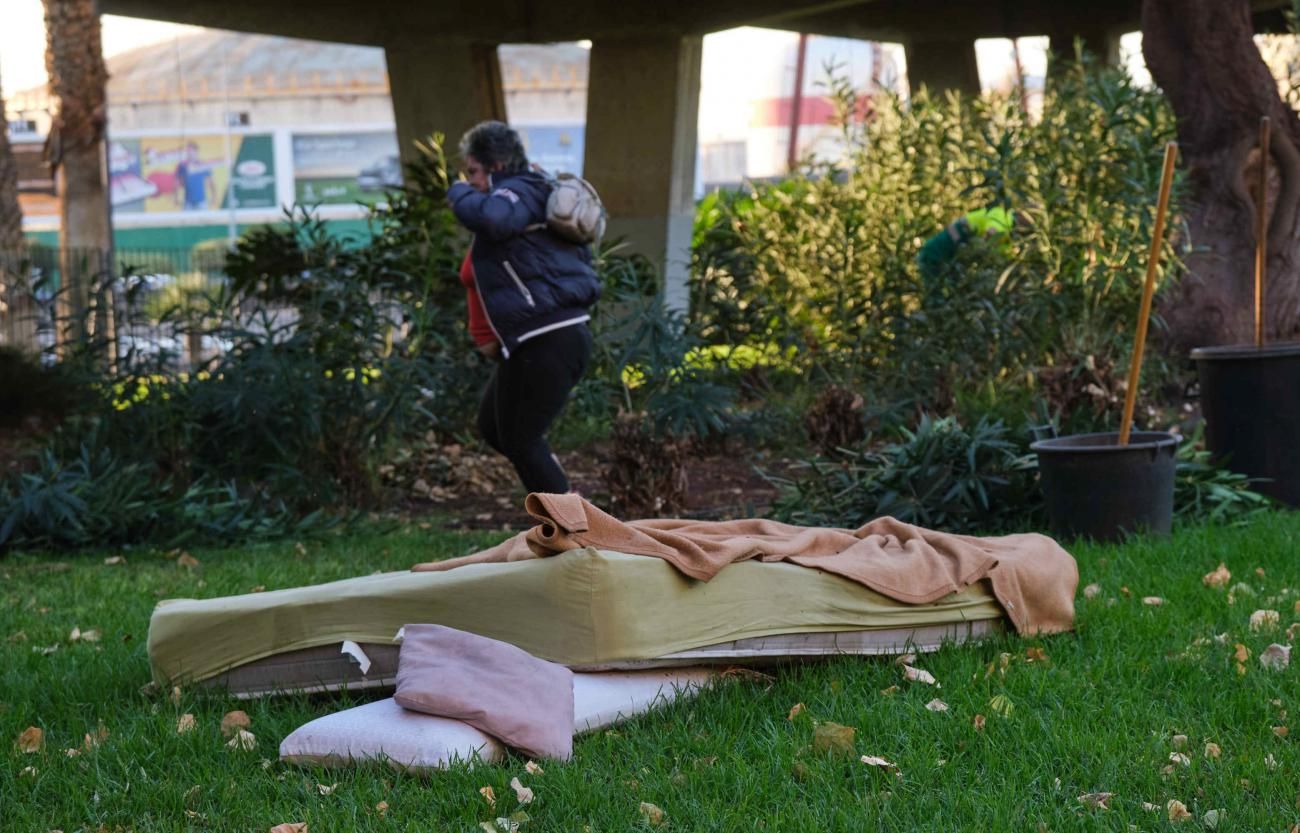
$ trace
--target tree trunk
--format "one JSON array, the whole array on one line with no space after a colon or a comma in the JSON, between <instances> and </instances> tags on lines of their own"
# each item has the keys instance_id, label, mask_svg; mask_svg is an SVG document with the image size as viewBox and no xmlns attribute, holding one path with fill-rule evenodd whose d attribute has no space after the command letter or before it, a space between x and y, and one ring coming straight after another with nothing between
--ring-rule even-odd
<instances>
[{"instance_id":1,"label":"tree trunk","mask_svg":"<svg viewBox=\"0 0 1300 833\"><path fill-rule=\"evenodd\" d=\"M19 249L23 242L21 209L18 200L18 189L16 164L8 138L3 91L0 87L0 252Z\"/></svg>"},{"instance_id":2,"label":"tree trunk","mask_svg":"<svg viewBox=\"0 0 1300 833\"><path fill-rule=\"evenodd\" d=\"M1169 100L1177 117L1180 148L1190 190L1184 211L1193 250L1186 258L1187 275L1165 295L1161 311L1174 349L1253 341L1255 231L1259 122L1266 115L1272 124L1267 272L1264 304L1266 341L1289 340L1300 336L1300 269L1297 222L1300 216L1300 120L1283 99L1254 42L1249 0L1144 0L1142 11L1143 50L1148 67Z\"/></svg>"},{"instance_id":3,"label":"tree trunk","mask_svg":"<svg viewBox=\"0 0 1300 833\"><path fill-rule=\"evenodd\" d=\"M102 55L100 22L93 0L44 0L47 40L46 64L55 110L51 135L51 162L57 166L61 205L61 270L70 327L66 335L84 338L89 303L91 282L102 276L113 258L106 170L106 90L107 74Z\"/></svg>"}]
</instances>

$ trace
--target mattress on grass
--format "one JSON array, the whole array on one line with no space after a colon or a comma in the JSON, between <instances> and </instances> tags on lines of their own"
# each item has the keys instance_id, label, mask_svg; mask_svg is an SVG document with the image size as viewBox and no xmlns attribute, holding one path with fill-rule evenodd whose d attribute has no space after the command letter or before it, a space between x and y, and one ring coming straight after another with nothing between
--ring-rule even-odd
<instances>
[{"instance_id":1,"label":"mattress on grass","mask_svg":"<svg viewBox=\"0 0 1300 833\"><path fill-rule=\"evenodd\" d=\"M149 628L149 653L155 680L170 685L208 681L238 694L392 686L396 667L395 633L408 622L440 624L508 642L538 657L581 670L646 667L849 653L889 653L936 646L944 640L962 641L1000 627L1005 614L984 581L925 605L907 605L830 573L786 563L749 561L733 564L708 583L684 577L664 560L587 548L544 559L464 566L447 572L398 572L373 575L305 587L206 600L167 600L156 606ZM360 649L340 653L347 642Z\"/></svg>"}]
</instances>

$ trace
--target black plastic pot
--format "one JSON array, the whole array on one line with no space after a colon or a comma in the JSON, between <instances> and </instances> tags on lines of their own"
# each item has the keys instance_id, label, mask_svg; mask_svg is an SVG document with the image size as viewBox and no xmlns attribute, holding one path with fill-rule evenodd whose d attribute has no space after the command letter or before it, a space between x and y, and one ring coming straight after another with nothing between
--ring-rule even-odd
<instances>
[{"instance_id":1,"label":"black plastic pot","mask_svg":"<svg viewBox=\"0 0 1300 833\"><path fill-rule=\"evenodd\" d=\"M1202 411L1205 417L1207 445L1215 458L1232 470L1262 480L1251 487L1293 506L1300 506L1300 344L1291 343L1258 347L1248 345L1198 348L1190 353L1198 368Z\"/></svg>"},{"instance_id":2,"label":"black plastic pot","mask_svg":"<svg viewBox=\"0 0 1300 833\"><path fill-rule=\"evenodd\" d=\"M1128 446L1120 446L1118 433L1073 435L1035 442L1030 446L1037 456L1053 534L1063 538L1086 537L1101 541L1115 541L1129 533L1148 532L1166 535L1171 529L1176 449L1180 438L1166 432L1132 432Z\"/></svg>"}]
</instances>

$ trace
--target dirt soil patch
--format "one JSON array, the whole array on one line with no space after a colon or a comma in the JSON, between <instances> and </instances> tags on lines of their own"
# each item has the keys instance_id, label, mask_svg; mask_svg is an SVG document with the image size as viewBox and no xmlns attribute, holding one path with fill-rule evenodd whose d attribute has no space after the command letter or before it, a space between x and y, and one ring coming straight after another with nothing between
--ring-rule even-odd
<instances>
[{"instance_id":1,"label":"dirt soil patch","mask_svg":"<svg viewBox=\"0 0 1300 833\"><path fill-rule=\"evenodd\" d=\"M716 520L765 516L778 490L759 474L759 468L770 473L785 473L791 468L789 461L757 455L728 454L694 457L687 460L688 505L681 517L706 520ZM496 489L485 493L482 489L462 489L440 495L438 500L412 499L405 508L410 515L432 514L441 515L446 528L520 530L533 526L532 520L523 510L524 491L508 462L503 458L492 455L476 463L480 468L489 469L488 476ZM568 474L573 488L601 508L609 508L609 495L601 476L609 460L607 448L597 446L558 455Z\"/></svg>"}]
</instances>

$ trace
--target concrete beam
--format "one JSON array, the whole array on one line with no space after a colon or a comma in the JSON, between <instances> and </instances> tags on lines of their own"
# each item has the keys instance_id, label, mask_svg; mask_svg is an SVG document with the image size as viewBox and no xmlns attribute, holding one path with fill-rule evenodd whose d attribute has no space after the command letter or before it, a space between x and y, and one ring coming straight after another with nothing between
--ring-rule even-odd
<instances>
[{"instance_id":1,"label":"concrete beam","mask_svg":"<svg viewBox=\"0 0 1300 833\"><path fill-rule=\"evenodd\" d=\"M932 94L955 90L965 94L978 96L981 90L974 40L934 40L911 42L905 46L908 78L910 89L914 92L922 86L928 87Z\"/></svg>"},{"instance_id":2,"label":"concrete beam","mask_svg":"<svg viewBox=\"0 0 1300 833\"><path fill-rule=\"evenodd\" d=\"M793 4L787 12L775 17L752 19L752 25L765 25L823 35L898 42L953 41L958 32L963 39L1049 35L1054 32L1080 31L1100 27L1131 31L1139 27L1140 0L1092 0L1087 4L1052 2L1048 0L990 0L974 3L963 0L874 0L864 5L819 10L808 4Z\"/></svg>"},{"instance_id":3,"label":"concrete beam","mask_svg":"<svg viewBox=\"0 0 1300 833\"><path fill-rule=\"evenodd\" d=\"M455 155L457 142L466 130L481 121L491 119L506 121L506 116L497 46L451 41L422 41L405 40L385 46L396 129L402 161L409 163L417 157L414 141L426 139L434 131L445 133L448 155Z\"/></svg>"},{"instance_id":4,"label":"concrete beam","mask_svg":"<svg viewBox=\"0 0 1300 833\"><path fill-rule=\"evenodd\" d=\"M701 69L702 38L697 36L672 36L593 42L590 59L585 147L584 174L600 192L611 217L607 237L626 236L634 251L644 254L663 269L667 305L670 309L685 310L688 304L688 280L694 213L694 182Z\"/></svg>"},{"instance_id":5,"label":"concrete beam","mask_svg":"<svg viewBox=\"0 0 1300 833\"><path fill-rule=\"evenodd\" d=\"M418 39L443 37L485 42L528 42L705 33L741 25L761 25L820 34L900 42L951 40L958 31L964 38L1015 37L1108 28L1130 31L1138 28L1141 0L1092 0L1086 3L1065 3L1058 0L711 0L619 0L571 0L562 4L537 0L484 0L480 4L435 0L372 0L360 5L351 0L194 0L98 0L101 12L269 34L379 45L404 36ZM1276 10L1289 5L1289 0L1256 0L1253 7L1267 20L1278 20Z\"/></svg>"}]
</instances>

